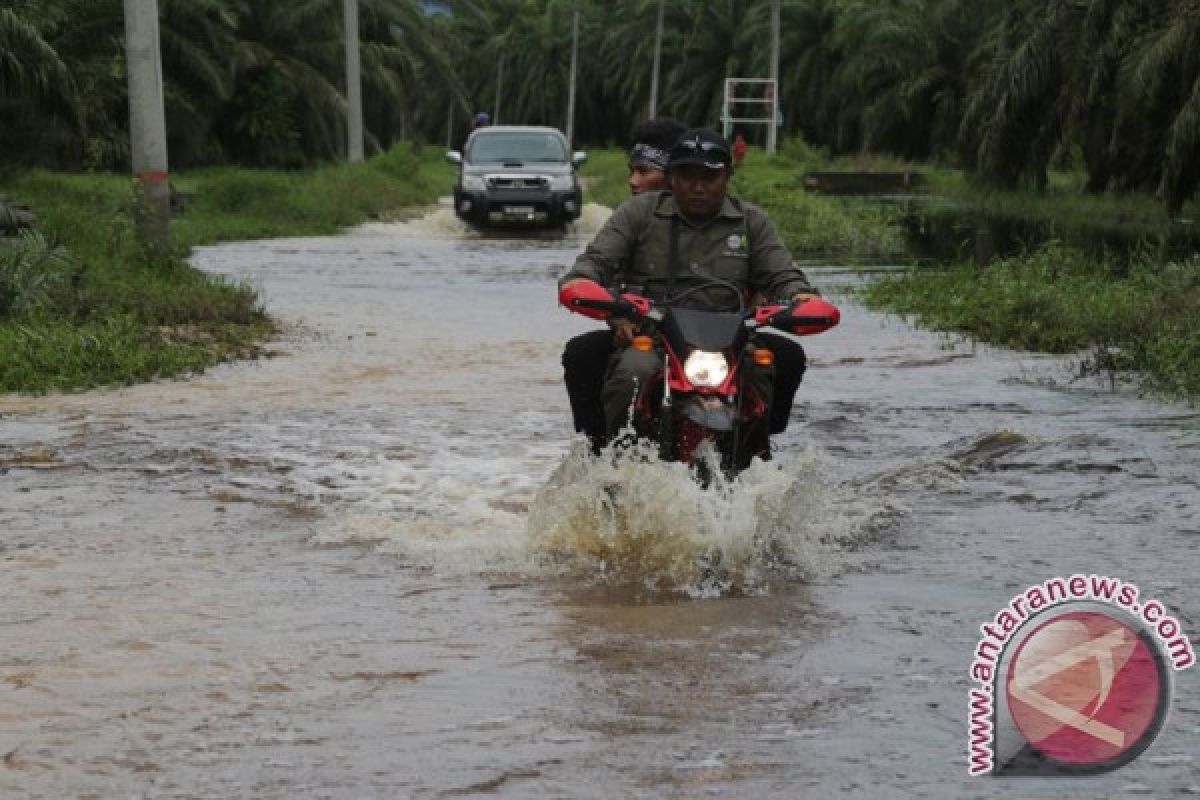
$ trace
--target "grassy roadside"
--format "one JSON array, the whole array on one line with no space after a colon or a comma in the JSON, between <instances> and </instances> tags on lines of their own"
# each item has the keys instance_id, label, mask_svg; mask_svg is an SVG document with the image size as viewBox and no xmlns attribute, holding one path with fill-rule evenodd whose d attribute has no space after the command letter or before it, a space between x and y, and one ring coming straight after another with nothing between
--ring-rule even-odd
<instances>
[{"instance_id":1,"label":"grassy roadside","mask_svg":"<svg viewBox=\"0 0 1200 800\"><path fill-rule=\"evenodd\" d=\"M67 175L39 171L0 177L0 194L32 207L39 219L36 232L0 240L0 392L39 392L131 383L194 372L224 360L252 356L275 328L251 290L199 272L184 261L191 247L225 240L328 233L402 207L433 202L453 181L450 167L431 155L402 146L357 165L333 165L300 174L229 169L199 171L175 176L174 187L190 200L171 223L175 254L156 259L139 250L134 233L132 191L127 177L108 175Z\"/></svg>"},{"instance_id":2,"label":"grassy roadside","mask_svg":"<svg viewBox=\"0 0 1200 800\"><path fill-rule=\"evenodd\" d=\"M1139 372L1142 388L1165 398L1193 401L1200 396L1200 255L1183 262L1164 263L1149 255L1136 256L1132 263L1117 258L1099 258L1053 243L1031 253L997 261L983 267L967 263L944 269L924 268L877 279L867 287L865 295L869 306L915 316L921 326L964 333L984 341L1020 349L1057 353L1086 352L1080 367L1086 372Z\"/></svg>"},{"instance_id":3,"label":"grassy roadside","mask_svg":"<svg viewBox=\"0 0 1200 800\"><path fill-rule=\"evenodd\" d=\"M997 191L978 186L959 170L918 167L929 177L929 191L948 202L933 213L1025 222L1045 244L1026 244L1021 253L983 265L968 261L939 268L925 267L876 279L864 292L869 306L912 315L923 327L966 334L983 341L1024 350L1058 353L1081 353L1081 372L1130 376L1141 389L1161 398L1195 403L1200 394L1200 240L1193 223L1200 218L1200 200L1186 204L1181 220L1167 220L1157 199L1147 194L1086 194L1081 173L1052 172L1046 192Z\"/></svg>"}]
</instances>

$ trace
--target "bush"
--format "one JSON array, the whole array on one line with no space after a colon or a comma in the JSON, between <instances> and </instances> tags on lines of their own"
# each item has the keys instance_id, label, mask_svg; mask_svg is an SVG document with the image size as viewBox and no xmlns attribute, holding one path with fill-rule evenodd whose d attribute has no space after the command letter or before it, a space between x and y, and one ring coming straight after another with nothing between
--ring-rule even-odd
<instances>
[{"instance_id":1,"label":"bush","mask_svg":"<svg viewBox=\"0 0 1200 800\"><path fill-rule=\"evenodd\" d=\"M1183 263L1157 264L1147 255L1140 256L1132 267L1114 258L1098 258L1053 242L1031 253L991 263L983 268L969 263L942 270L924 268L878 279L865 290L869 305L917 315L921 325L966 333L983 340L1020 349L1059 353L1085 352L1082 365L1090 371L1141 371L1145 388L1166 396L1195 399L1200 392L1200 256Z\"/></svg>"},{"instance_id":2,"label":"bush","mask_svg":"<svg viewBox=\"0 0 1200 800\"><path fill-rule=\"evenodd\" d=\"M13 241L0 241L0 318L24 316L63 305L63 293L78 275L78 267L64 248L50 244L42 234L32 231L26 231Z\"/></svg>"}]
</instances>

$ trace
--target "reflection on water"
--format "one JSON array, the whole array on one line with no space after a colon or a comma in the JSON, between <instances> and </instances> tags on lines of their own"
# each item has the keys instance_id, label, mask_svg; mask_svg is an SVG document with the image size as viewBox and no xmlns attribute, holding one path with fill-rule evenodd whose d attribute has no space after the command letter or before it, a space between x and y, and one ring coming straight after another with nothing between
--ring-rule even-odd
<instances>
[{"instance_id":1,"label":"reflection on water","mask_svg":"<svg viewBox=\"0 0 1200 800\"><path fill-rule=\"evenodd\" d=\"M255 284L286 327L273 359L224 366L192 379L75 395L0 398L0 797L653 797L1004 796L1007 786L964 782L962 711L967 662L978 628L1015 589L1052 575L1094 571L1137 581L1196 629L1198 416L1072 381L1071 360L1009 353L911 330L903 321L865 312L841 288L859 279L835 267L812 274L847 309L840 328L806 342L811 365L775 462L757 466L726 490L703 491L682 469L653 460L587 461L572 434L559 361L563 340L593 324L555 308L554 278L586 243L586 230L533 240L468 233L443 211L429 217L328 238L239 243L200 250L198 265ZM1097 797L1136 782L1163 796L1197 782L1189 762L1140 760L1113 778L1054 787L1058 797ZM1176 713L1154 752L1188 754L1200 719L1195 687L1181 678Z\"/></svg>"},{"instance_id":2,"label":"reflection on water","mask_svg":"<svg viewBox=\"0 0 1200 800\"><path fill-rule=\"evenodd\" d=\"M1116 224L1092 221L1072 222L963 209L945 201L909 200L902 218L909 254L920 262L959 263L972 260L981 264L1035 250L1049 242L1056 241L1100 257L1131 258L1143 252L1153 253L1164 259L1186 259L1200 248L1200 232L1194 224L1173 223L1165 226L1157 219Z\"/></svg>"}]
</instances>

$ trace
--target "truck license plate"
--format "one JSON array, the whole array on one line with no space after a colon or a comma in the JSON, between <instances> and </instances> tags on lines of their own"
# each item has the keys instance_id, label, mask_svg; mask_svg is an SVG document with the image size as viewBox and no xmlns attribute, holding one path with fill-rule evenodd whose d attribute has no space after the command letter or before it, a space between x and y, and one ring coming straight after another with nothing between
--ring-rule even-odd
<instances>
[{"instance_id":1,"label":"truck license plate","mask_svg":"<svg viewBox=\"0 0 1200 800\"><path fill-rule=\"evenodd\" d=\"M534 207L530 206L505 206L504 210L506 214L515 215L522 215L524 216L533 215L535 211Z\"/></svg>"}]
</instances>

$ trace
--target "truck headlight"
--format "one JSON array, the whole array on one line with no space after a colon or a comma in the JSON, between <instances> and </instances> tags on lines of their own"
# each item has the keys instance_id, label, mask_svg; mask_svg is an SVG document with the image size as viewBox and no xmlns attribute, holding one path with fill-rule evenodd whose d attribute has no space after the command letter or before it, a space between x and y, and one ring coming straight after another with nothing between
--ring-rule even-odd
<instances>
[{"instance_id":1,"label":"truck headlight","mask_svg":"<svg viewBox=\"0 0 1200 800\"><path fill-rule=\"evenodd\" d=\"M468 175L463 175L461 181L461 186L463 191L468 191L477 192L485 190L485 182L482 176Z\"/></svg>"},{"instance_id":2,"label":"truck headlight","mask_svg":"<svg viewBox=\"0 0 1200 800\"><path fill-rule=\"evenodd\" d=\"M723 353L695 350L686 358L684 365L684 374L693 385L708 388L720 387L729 375L729 365Z\"/></svg>"},{"instance_id":3,"label":"truck headlight","mask_svg":"<svg viewBox=\"0 0 1200 800\"><path fill-rule=\"evenodd\" d=\"M549 178L548 186L551 190L558 191L565 191L572 190L575 186L574 176L570 174L564 175L556 175Z\"/></svg>"}]
</instances>

